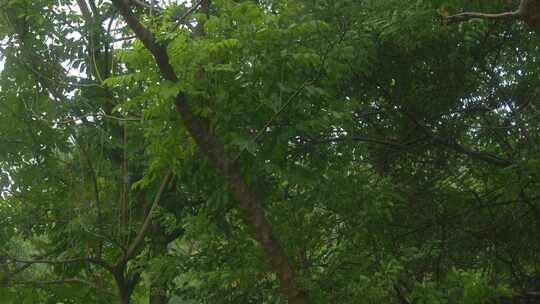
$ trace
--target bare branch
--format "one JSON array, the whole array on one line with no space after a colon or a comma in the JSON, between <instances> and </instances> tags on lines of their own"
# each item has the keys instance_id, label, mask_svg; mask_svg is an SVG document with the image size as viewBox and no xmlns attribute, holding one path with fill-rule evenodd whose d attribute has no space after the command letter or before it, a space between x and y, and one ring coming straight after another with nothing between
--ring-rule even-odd
<instances>
[{"instance_id":1,"label":"bare branch","mask_svg":"<svg viewBox=\"0 0 540 304\"><path fill-rule=\"evenodd\" d=\"M518 8L516 11L500 13L501 14L490 14L475 12L466 12L445 17L444 20L448 23L457 23L473 19L502 20L507 20L518 19L522 20L532 28L535 32L540 32L540 1L536 0L521 0Z\"/></svg>"},{"instance_id":2,"label":"bare branch","mask_svg":"<svg viewBox=\"0 0 540 304\"><path fill-rule=\"evenodd\" d=\"M308 144L323 144L328 143L332 144L340 142L356 142L354 141L376 144L391 147L395 149L402 150L409 148L407 144L382 139L372 138L361 136L349 136L343 137L332 138L321 140L316 140L308 141Z\"/></svg>"},{"instance_id":3,"label":"bare branch","mask_svg":"<svg viewBox=\"0 0 540 304\"><path fill-rule=\"evenodd\" d=\"M448 16L444 18L445 22L449 24L454 23L458 23L474 19L500 20L510 20L519 17L519 12L517 11L512 12L508 12L497 14L490 14L474 12L466 12Z\"/></svg>"}]
</instances>

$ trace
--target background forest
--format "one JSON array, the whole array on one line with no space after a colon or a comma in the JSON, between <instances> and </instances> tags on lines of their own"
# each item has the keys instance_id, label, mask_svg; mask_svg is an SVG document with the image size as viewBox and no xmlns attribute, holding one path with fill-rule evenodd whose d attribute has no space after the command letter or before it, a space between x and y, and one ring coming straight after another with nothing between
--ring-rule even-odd
<instances>
[{"instance_id":1,"label":"background forest","mask_svg":"<svg viewBox=\"0 0 540 304\"><path fill-rule=\"evenodd\" d=\"M540 289L540 42L539 35L524 22L475 20L446 24L441 17L464 11L499 12L514 10L519 3L505 0L192 0L0 0L0 304L68 303L173 304L276 303L357 303L434 304L519 303Z\"/></svg>"}]
</instances>

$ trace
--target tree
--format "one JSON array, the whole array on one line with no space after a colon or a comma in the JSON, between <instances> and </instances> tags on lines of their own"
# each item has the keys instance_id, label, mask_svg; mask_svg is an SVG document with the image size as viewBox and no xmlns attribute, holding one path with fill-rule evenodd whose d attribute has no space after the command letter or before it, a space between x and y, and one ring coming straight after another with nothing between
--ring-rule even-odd
<instances>
[{"instance_id":1,"label":"tree","mask_svg":"<svg viewBox=\"0 0 540 304\"><path fill-rule=\"evenodd\" d=\"M534 143L538 141L537 76L535 33L517 23L462 22L458 28L441 23L439 15L462 6L477 11L505 11L506 1L471 4L467 1L436 1L268 0L258 1L206 0L183 3L164 1L16 0L1 2L0 37L4 65L0 75L0 135L4 143L0 149L2 191L0 239L7 245L0 252L0 298L7 303L352 303L487 303L535 289L534 278L538 271L538 153Z\"/></svg>"}]
</instances>

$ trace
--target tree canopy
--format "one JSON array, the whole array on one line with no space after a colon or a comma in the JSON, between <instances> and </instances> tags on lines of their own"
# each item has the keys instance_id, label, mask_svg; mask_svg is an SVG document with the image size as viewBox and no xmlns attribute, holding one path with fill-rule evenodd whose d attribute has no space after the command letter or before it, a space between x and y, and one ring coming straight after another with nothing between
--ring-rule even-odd
<instances>
[{"instance_id":1,"label":"tree canopy","mask_svg":"<svg viewBox=\"0 0 540 304\"><path fill-rule=\"evenodd\" d=\"M519 1L399 0L0 0L0 303L118 303L123 304L278 303L393 303L397 304L520 303L540 294L540 49L536 8L513 14L523 20L490 20L486 13L517 12ZM529 8L538 0L522 0Z\"/></svg>"}]
</instances>

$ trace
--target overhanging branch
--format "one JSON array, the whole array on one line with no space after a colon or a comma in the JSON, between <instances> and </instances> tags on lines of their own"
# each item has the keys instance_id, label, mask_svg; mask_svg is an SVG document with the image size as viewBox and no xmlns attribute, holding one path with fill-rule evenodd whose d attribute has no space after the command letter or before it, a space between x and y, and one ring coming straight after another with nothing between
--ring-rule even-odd
<instances>
[{"instance_id":1,"label":"overhanging branch","mask_svg":"<svg viewBox=\"0 0 540 304\"><path fill-rule=\"evenodd\" d=\"M507 20L520 19L526 23L537 32L540 32L540 1L536 0L521 0L518 9L515 11L507 12L496 14L491 14L476 12L466 12L454 15L444 17L444 20L448 23L457 23L473 19L502 20Z\"/></svg>"}]
</instances>

